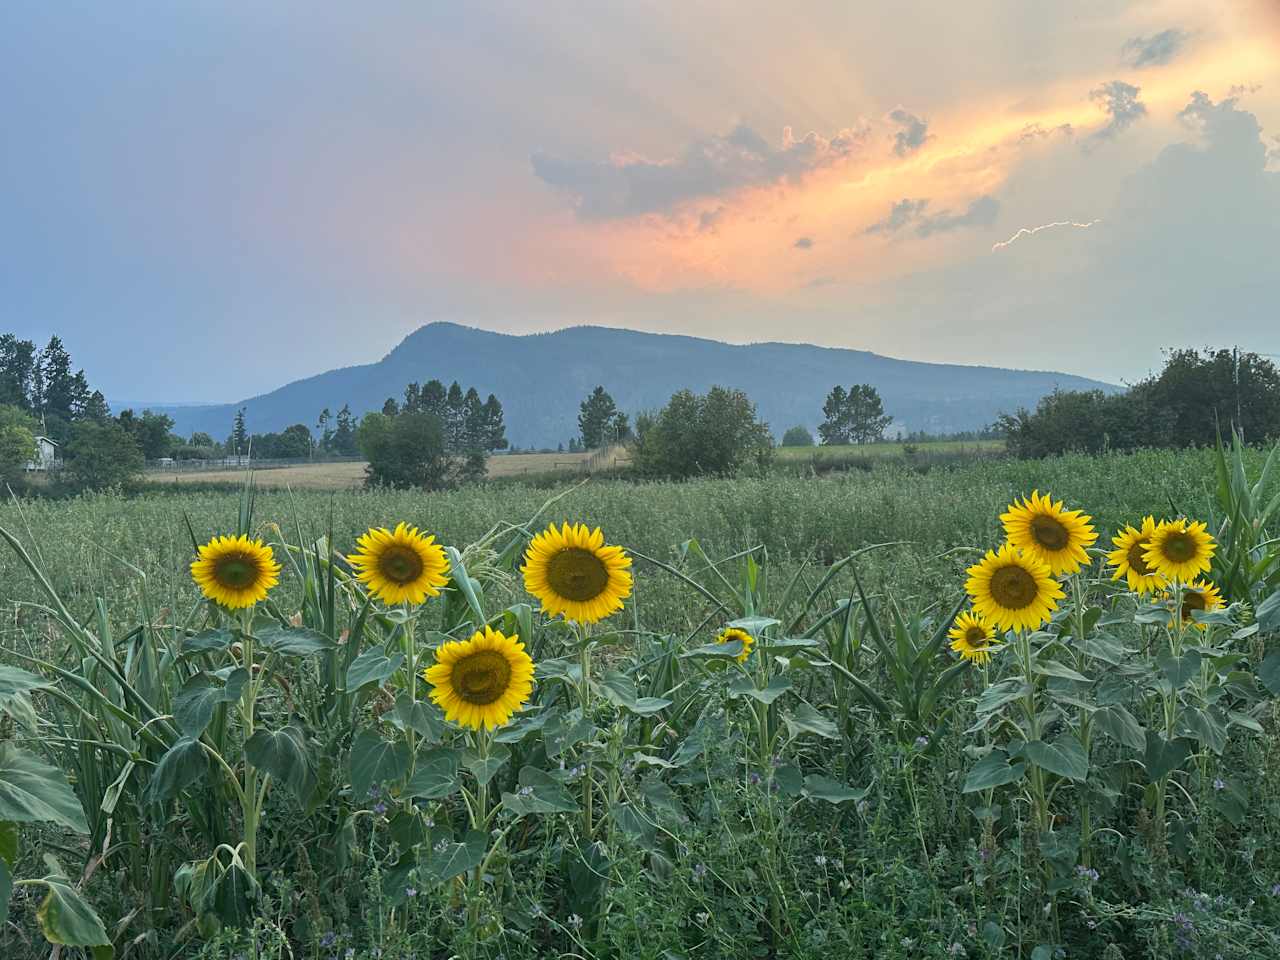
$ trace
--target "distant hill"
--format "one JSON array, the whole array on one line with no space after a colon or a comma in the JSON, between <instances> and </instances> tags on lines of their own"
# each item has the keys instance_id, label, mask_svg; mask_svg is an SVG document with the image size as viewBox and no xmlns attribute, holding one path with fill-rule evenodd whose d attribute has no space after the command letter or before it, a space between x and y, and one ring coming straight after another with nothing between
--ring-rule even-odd
<instances>
[{"instance_id":1,"label":"distant hill","mask_svg":"<svg viewBox=\"0 0 1280 960\"><path fill-rule=\"evenodd\" d=\"M781 343L734 345L707 339L584 326L544 334L508 335L441 322L419 327L379 362L337 369L294 382L236 404L164 407L182 435L202 430L221 440L230 433L235 410L243 405L251 433L278 431L294 423L313 425L323 407L335 412L346 402L357 415L381 408L387 397L400 398L407 382L436 379L476 386L483 396L493 392L503 403L509 440L520 446L554 446L576 434L579 402L598 384L604 385L625 412L657 409L679 388L702 392L716 384L746 390L777 437L793 424L817 428L824 398L834 384L870 383L880 391L886 410L903 429L954 432L987 426L1002 412L1033 404L1055 388L1116 390L1112 385L1067 374L907 361L856 350Z\"/></svg>"}]
</instances>

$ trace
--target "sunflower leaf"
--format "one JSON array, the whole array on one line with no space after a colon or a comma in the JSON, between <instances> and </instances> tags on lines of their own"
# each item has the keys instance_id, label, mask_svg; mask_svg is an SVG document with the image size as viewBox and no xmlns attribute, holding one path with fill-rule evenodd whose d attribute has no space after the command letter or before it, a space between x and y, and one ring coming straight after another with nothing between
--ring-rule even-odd
<instances>
[{"instance_id":1,"label":"sunflower leaf","mask_svg":"<svg viewBox=\"0 0 1280 960\"><path fill-rule=\"evenodd\" d=\"M871 785L859 789L850 787L824 776L815 774L804 777L804 795L810 798L821 800L836 805L852 800L863 800L871 790Z\"/></svg>"},{"instance_id":2,"label":"sunflower leaf","mask_svg":"<svg viewBox=\"0 0 1280 960\"><path fill-rule=\"evenodd\" d=\"M331 638L318 631L303 627L283 627L277 624L271 624L261 628L257 628L256 637L264 650L283 656L296 656L303 657L317 655L336 648L336 644Z\"/></svg>"},{"instance_id":3,"label":"sunflower leaf","mask_svg":"<svg viewBox=\"0 0 1280 960\"><path fill-rule=\"evenodd\" d=\"M353 693L370 684L381 685L393 675L405 661L403 653L397 653L392 657L387 657L382 648L375 646L361 653L348 667L346 675L346 689L348 693Z\"/></svg>"},{"instance_id":4,"label":"sunflower leaf","mask_svg":"<svg viewBox=\"0 0 1280 960\"><path fill-rule=\"evenodd\" d=\"M38 758L7 743L0 743L0 820L16 822L46 821L56 823L77 832L87 834L89 830L81 805L62 772Z\"/></svg>"},{"instance_id":5,"label":"sunflower leaf","mask_svg":"<svg viewBox=\"0 0 1280 960\"><path fill-rule=\"evenodd\" d=\"M358 802L368 795L371 787L390 780L397 780L407 772L409 761L408 745L402 741L388 742L375 731L365 728L355 738L350 751L350 776L353 795Z\"/></svg>"},{"instance_id":6,"label":"sunflower leaf","mask_svg":"<svg viewBox=\"0 0 1280 960\"><path fill-rule=\"evenodd\" d=\"M215 710L219 705L239 701L248 680L248 672L243 668L236 668L229 673L224 680L204 672L195 675L188 680L174 698L173 713L178 726L187 737L199 738L212 720Z\"/></svg>"}]
</instances>

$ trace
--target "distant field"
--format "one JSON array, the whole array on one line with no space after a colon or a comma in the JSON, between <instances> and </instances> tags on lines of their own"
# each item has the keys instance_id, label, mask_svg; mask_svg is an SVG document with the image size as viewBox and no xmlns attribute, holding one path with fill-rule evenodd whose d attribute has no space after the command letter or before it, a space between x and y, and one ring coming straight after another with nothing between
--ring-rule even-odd
<instances>
[{"instance_id":1,"label":"distant field","mask_svg":"<svg viewBox=\"0 0 1280 960\"><path fill-rule=\"evenodd\" d=\"M262 468L254 471L258 487L324 490L352 489L363 486L366 464L361 461L345 461ZM562 472L580 471L590 455L586 453L531 453L493 456L489 461L489 476L496 478ZM172 473L150 472L145 478L152 485L223 482L240 484L243 474L242 469L215 469Z\"/></svg>"},{"instance_id":2,"label":"distant field","mask_svg":"<svg viewBox=\"0 0 1280 960\"><path fill-rule=\"evenodd\" d=\"M1003 451L1005 445L1003 440L945 440L911 444L893 442L858 445L822 445L810 447L777 447L777 456L784 460L841 459L855 456L868 457L899 457L904 455L908 446L914 447L917 451L935 454L986 453Z\"/></svg>"}]
</instances>

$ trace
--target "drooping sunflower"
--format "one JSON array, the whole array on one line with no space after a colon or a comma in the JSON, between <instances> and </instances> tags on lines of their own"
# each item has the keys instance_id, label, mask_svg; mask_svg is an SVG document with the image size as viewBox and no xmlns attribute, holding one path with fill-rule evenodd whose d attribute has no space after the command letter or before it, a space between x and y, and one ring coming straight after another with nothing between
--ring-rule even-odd
<instances>
[{"instance_id":1,"label":"drooping sunflower","mask_svg":"<svg viewBox=\"0 0 1280 960\"><path fill-rule=\"evenodd\" d=\"M433 686L429 697L444 711L445 719L475 730L484 727L491 730L506 723L529 700L533 684L534 664L517 635L508 636L487 626L466 640L446 642L435 650L435 664L423 671L424 679Z\"/></svg>"},{"instance_id":2,"label":"drooping sunflower","mask_svg":"<svg viewBox=\"0 0 1280 960\"><path fill-rule=\"evenodd\" d=\"M403 521L392 531L385 528L372 528L357 539L358 551L347 558L360 580L365 583L372 594L388 605L401 603L420 604L428 597L438 596L441 588L448 582L450 566L442 546L435 542L435 536L423 536L416 527L408 527Z\"/></svg>"},{"instance_id":3,"label":"drooping sunflower","mask_svg":"<svg viewBox=\"0 0 1280 960\"><path fill-rule=\"evenodd\" d=\"M234 537L228 536L215 536L206 544L198 548L198 557L190 566L192 578L206 597L228 608L235 609L249 607L266 598L269 590L278 583L280 564L274 561L272 549L260 540L239 535Z\"/></svg>"},{"instance_id":4,"label":"drooping sunflower","mask_svg":"<svg viewBox=\"0 0 1280 960\"><path fill-rule=\"evenodd\" d=\"M1181 618L1184 623L1190 623L1203 631L1208 625L1195 621L1192 614L1196 611L1209 612L1220 609L1224 606L1219 590L1214 584L1208 581L1200 580L1183 586L1181 609Z\"/></svg>"},{"instance_id":5,"label":"drooping sunflower","mask_svg":"<svg viewBox=\"0 0 1280 960\"><path fill-rule=\"evenodd\" d=\"M1147 564L1145 555L1157 526L1152 515L1143 519L1141 529L1135 529L1131 524L1113 538L1114 549L1108 555L1108 563L1115 568L1112 579L1117 580L1126 576L1130 590L1142 595L1166 586L1166 579Z\"/></svg>"},{"instance_id":6,"label":"drooping sunflower","mask_svg":"<svg viewBox=\"0 0 1280 960\"><path fill-rule=\"evenodd\" d=\"M742 629L727 626L716 638L716 643L728 643L734 641L742 641L742 652L734 658L737 662L744 663L750 655L755 642L755 638Z\"/></svg>"},{"instance_id":7,"label":"drooping sunflower","mask_svg":"<svg viewBox=\"0 0 1280 960\"><path fill-rule=\"evenodd\" d=\"M983 560L969 568L966 590L972 598L974 611L992 626L1001 629L1036 629L1049 620L1064 592L1051 574L1048 564L1005 543L998 552L989 550Z\"/></svg>"},{"instance_id":8,"label":"drooping sunflower","mask_svg":"<svg viewBox=\"0 0 1280 960\"><path fill-rule=\"evenodd\" d=\"M949 647L967 661L979 665L984 665L989 662L992 648L995 644L995 631L981 616L972 611L963 611L956 619L948 634L952 641Z\"/></svg>"},{"instance_id":9,"label":"drooping sunflower","mask_svg":"<svg viewBox=\"0 0 1280 960\"><path fill-rule=\"evenodd\" d=\"M585 525L564 523L559 529L553 524L532 539L527 550L522 570L527 591L541 601L543 612L549 616L564 615L566 619L585 624L597 622L621 609L632 588L631 559L621 547L606 545L600 529L591 530Z\"/></svg>"},{"instance_id":10,"label":"drooping sunflower","mask_svg":"<svg viewBox=\"0 0 1280 960\"><path fill-rule=\"evenodd\" d=\"M1208 534L1205 522L1190 522L1185 519L1162 521L1152 534L1148 548L1143 557L1148 566L1170 581L1190 582L1210 569L1212 558L1216 550L1216 543L1212 535Z\"/></svg>"},{"instance_id":11,"label":"drooping sunflower","mask_svg":"<svg viewBox=\"0 0 1280 960\"><path fill-rule=\"evenodd\" d=\"M1028 498L1014 501L1001 517L1009 543L1026 554L1047 564L1053 576L1074 573L1089 562L1085 549L1096 541L1097 534L1091 524L1092 518L1079 510L1066 510L1061 500L1054 502L1049 495L1040 495L1037 490Z\"/></svg>"}]
</instances>

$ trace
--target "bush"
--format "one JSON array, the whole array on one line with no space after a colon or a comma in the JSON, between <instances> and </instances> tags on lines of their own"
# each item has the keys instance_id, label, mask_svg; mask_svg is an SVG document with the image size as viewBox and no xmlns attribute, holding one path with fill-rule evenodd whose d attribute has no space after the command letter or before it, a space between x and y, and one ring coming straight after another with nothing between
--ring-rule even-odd
<instances>
[{"instance_id":1,"label":"bush","mask_svg":"<svg viewBox=\"0 0 1280 960\"><path fill-rule=\"evenodd\" d=\"M811 447L815 445L815 441L813 436L805 426L793 426L784 433L780 446L789 447Z\"/></svg>"},{"instance_id":2,"label":"bush","mask_svg":"<svg viewBox=\"0 0 1280 960\"><path fill-rule=\"evenodd\" d=\"M637 471L644 475L680 479L696 476L729 476L748 466L764 467L772 456L772 438L767 425L757 419L755 406L742 391L713 386L704 397L687 390L677 392L657 415L637 417L637 442L634 458Z\"/></svg>"},{"instance_id":3,"label":"bush","mask_svg":"<svg viewBox=\"0 0 1280 960\"><path fill-rule=\"evenodd\" d=\"M83 421L73 424L62 481L74 491L98 490L129 485L141 474L145 464L143 452L129 431L113 419L101 422Z\"/></svg>"}]
</instances>

